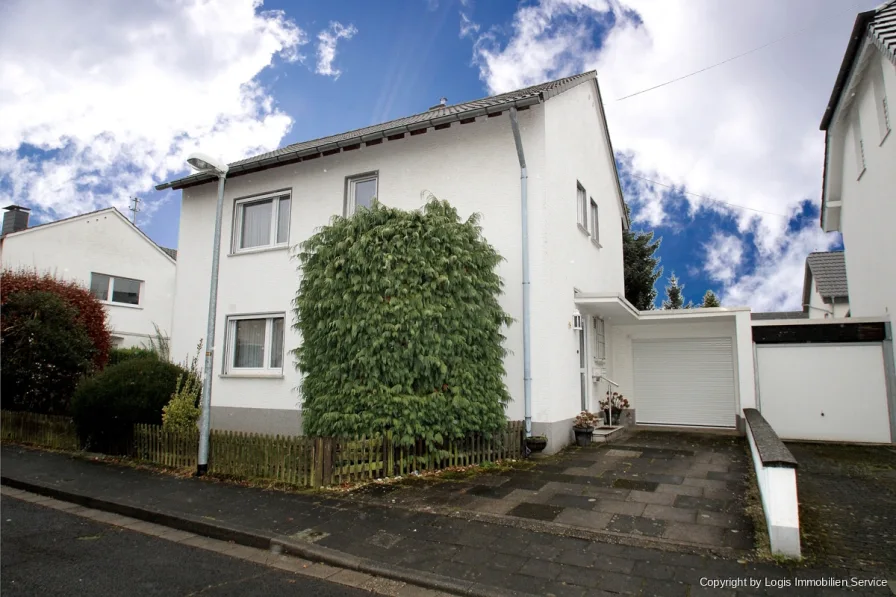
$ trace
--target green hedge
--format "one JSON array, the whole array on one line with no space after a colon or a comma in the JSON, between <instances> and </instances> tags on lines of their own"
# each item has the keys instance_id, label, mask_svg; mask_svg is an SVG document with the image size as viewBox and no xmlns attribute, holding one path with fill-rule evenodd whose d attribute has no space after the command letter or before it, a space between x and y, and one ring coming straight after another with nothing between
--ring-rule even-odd
<instances>
[{"instance_id":1,"label":"green hedge","mask_svg":"<svg viewBox=\"0 0 896 597\"><path fill-rule=\"evenodd\" d=\"M157 352L149 348L137 347L130 348L113 348L110 352L109 361L109 365L116 365L132 359L144 358L159 359Z\"/></svg>"},{"instance_id":2,"label":"green hedge","mask_svg":"<svg viewBox=\"0 0 896 597\"><path fill-rule=\"evenodd\" d=\"M503 284L495 270L502 258L482 237L477 214L464 222L447 202L433 201L413 212L387 208L375 202L371 209L362 209L349 218L336 218L302 245L300 254L302 278L295 302L296 326L304 341L294 352L298 369L302 372L303 420L306 435L347 436L392 430L397 441L406 445L423 438L430 448L471 433L496 431L506 424L504 408L510 397L503 383L503 328L512 321L498 303Z\"/></svg>"}]
</instances>

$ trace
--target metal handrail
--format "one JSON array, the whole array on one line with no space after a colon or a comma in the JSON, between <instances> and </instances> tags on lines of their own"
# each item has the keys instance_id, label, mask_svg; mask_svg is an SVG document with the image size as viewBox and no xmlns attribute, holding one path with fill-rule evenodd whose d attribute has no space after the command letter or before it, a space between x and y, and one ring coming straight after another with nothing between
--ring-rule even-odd
<instances>
[{"instance_id":1,"label":"metal handrail","mask_svg":"<svg viewBox=\"0 0 896 597\"><path fill-rule=\"evenodd\" d=\"M612 414L612 395L608 399L608 406L609 416L607 424L611 426L613 421ZM602 376L602 379L606 381L609 385L614 386L618 388L619 384L608 378Z\"/></svg>"}]
</instances>

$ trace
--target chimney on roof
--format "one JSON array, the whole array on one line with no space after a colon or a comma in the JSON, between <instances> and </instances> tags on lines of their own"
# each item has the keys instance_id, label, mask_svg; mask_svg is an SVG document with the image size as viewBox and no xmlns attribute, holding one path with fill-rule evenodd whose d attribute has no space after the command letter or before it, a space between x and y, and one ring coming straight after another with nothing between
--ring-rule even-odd
<instances>
[{"instance_id":1,"label":"chimney on roof","mask_svg":"<svg viewBox=\"0 0 896 597\"><path fill-rule=\"evenodd\" d=\"M29 220L29 215L30 209L19 205L10 205L4 208L6 212L3 217L2 230L0 234L4 235L15 232L27 229Z\"/></svg>"},{"instance_id":2,"label":"chimney on roof","mask_svg":"<svg viewBox=\"0 0 896 597\"><path fill-rule=\"evenodd\" d=\"M447 98L445 97L441 97L439 101L439 104L433 106L429 108L430 112L432 110L436 110L445 107L447 104Z\"/></svg>"}]
</instances>

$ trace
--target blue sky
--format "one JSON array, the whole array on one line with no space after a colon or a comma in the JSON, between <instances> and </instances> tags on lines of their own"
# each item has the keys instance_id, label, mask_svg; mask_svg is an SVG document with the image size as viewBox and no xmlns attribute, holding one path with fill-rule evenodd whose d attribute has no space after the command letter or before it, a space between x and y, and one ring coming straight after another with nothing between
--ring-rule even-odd
<instances>
[{"instance_id":1,"label":"blue sky","mask_svg":"<svg viewBox=\"0 0 896 597\"><path fill-rule=\"evenodd\" d=\"M155 192L152 185L183 173L184 156L198 149L233 160L262 151L423 111L444 95L452 104L596 68L627 198L634 211L636 229L653 229L663 240L660 252L665 275L658 285L661 299L666 276L674 271L685 284L685 297L698 302L708 287L720 292L726 304L750 304L754 309L797 308L806 253L840 247L838 235L824 235L818 226L823 138L817 129L856 14L875 3L828 0L761 1L726 5L722 11L714 0L627 0L528 0L524 1L408 0L402 3L269 1L256 7L252 0L148 2L129 14L117 14L113 0L91 0L76 9L62 0L14 0L0 28L0 110L9 117L0 129L0 199L30 205L38 222L113 205L126 212L128 197L139 195L145 204L138 223L158 244L173 247L177 244L180 192ZM769 46L708 71L627 99L618 99L772 42Z\"/></svg>"}]
</instances>

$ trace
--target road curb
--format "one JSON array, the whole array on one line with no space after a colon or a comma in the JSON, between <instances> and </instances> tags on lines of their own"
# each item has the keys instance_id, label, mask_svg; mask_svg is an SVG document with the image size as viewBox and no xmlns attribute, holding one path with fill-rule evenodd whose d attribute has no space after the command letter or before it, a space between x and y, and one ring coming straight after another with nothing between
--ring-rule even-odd
<instances>
[{"instance_id":1,"label":"road curb","mask_svg":"<svg viewBox=\"0 0 896 597\"><path fill-rule=\"evenodd\" d=\"M171 514L142 506L136 506L0 475L0 484L15 489L26 491L89 508L108 512L223 541L265 550L281 550L285 553L336 567L362 572L375 576L386 578L429 589L473 597L529 597L527 594L467 581L459 581L449 577L388 564L350 554L337 550L272 534L263 533L246 528L185 514Z\"/></svg>"}]
</instances>

